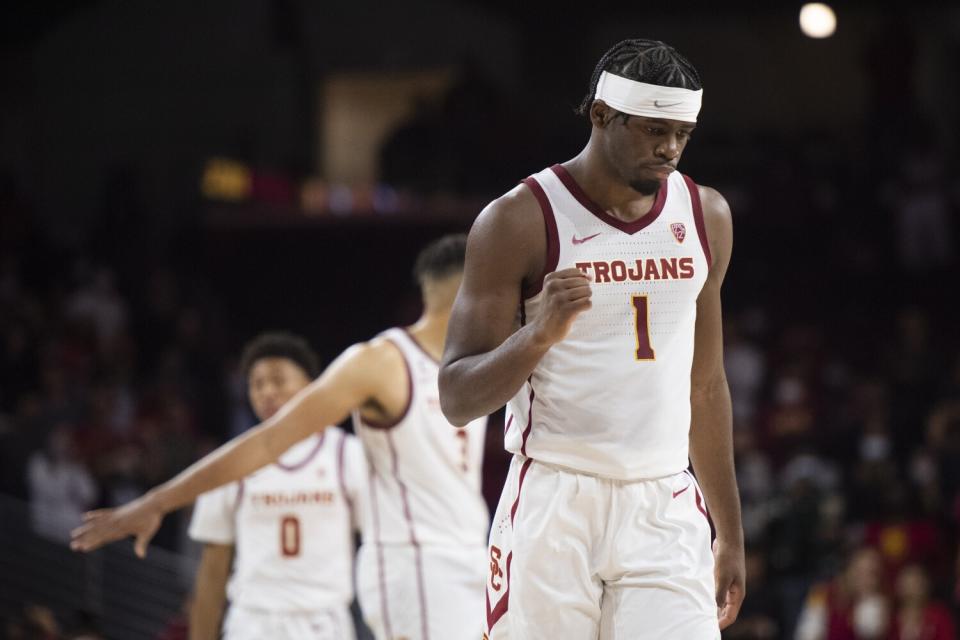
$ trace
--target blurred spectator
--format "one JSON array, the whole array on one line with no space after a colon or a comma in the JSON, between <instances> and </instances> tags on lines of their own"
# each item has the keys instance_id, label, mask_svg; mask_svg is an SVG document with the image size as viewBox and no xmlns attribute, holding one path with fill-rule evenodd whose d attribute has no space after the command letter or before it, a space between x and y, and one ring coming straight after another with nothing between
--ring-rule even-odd
<instances>
[{"instance_id":1,"label":"blurred spectator","mask_svg":"<svg viewBox=\"0 0 960 640\"><path fill-rule=\"evenodd\" d=\"M745 337L739 323L731 321L726 323L724 337L725 341L724 352L725 369L730 389L734 415L737 422L752 420L755 412L757 397L766 376L766 364L763 351L756 344Z\"/></svg>"},{"instance_id":2,"label":"blurred spectator","mask_svg":"<svg viewBox=\"0 0 960 640\"><path fill-rule=\"evenodd\" d=\"M820 455L810 446L805 446L798 449L796 453L789 459L780 472L779 483L787 495L792 494L799 483L808 483L821 495L827 495L835 492L839 488L840 477L835 465Z\"/></svg>"},{"instance_id":3,"label":"blurred spectator","mask_svg":"<svg viewBox=\"0 0 960 640\"><path fill-rule=\"evenodd\" d=\"M951 553L945 543L944 536L936 521L923 516L916 508L917 504L909 501L906 487L898 484L887 491L884 503L885 512L880 518L866 523L863 534L863 542L880 552L889 575L894 576L905 564L920 563L928 568L948 569Z\"/></svg>"},{"instance_id":4,"label":"blurred spectator","mask_svg":"<svg viewBox=\"0 0 960 640\"><path fill-rule=\"evenodd\" d=\"M791 373L782 373L776 377L773 386L773 401L762 418L765 448L773 457L775 461L782 463L797 446L808 444L815 440L815 414L808 383L798 375Z\"/></svg>"},{"instance_id":5,"label":"blurred spectator","mask_svg":"<svg viewBox=\"0 0 960 640\"><path fill-rule=\"evenodd\" d=\"M960 524L960 505L957 500L960 495L960 401L950 401L938 405L929 415L927 426L927 448L935 454L940 493L944 505L950 512L955 524Z\"/></svg>"},{"instance_id":6,"label":"blurred spectator","mask_svg":"<svg viewBox=\"0 0 960 640\"><path fill-rule=\"evenodd\" d=\"M193 596L189 595L184 601L179 612L167 622L163 629L156 635L155 640L186 640L190 637L189 632L190 609L193 605Z\"/></svg>"},{"instance_id":7,"label":"blurred spectator","mask_svg":"<svg viewBox=\"0 0 960 640\"><path fill-rule=\"evenodd\" d=\"M91 326L96 337L98 347L101 352L109 349L126 328L128 312L125 302L116 290L114 274L108 269L101 268L83 282L70 296L66 304L66 318Z\"/></svg>"},{"instance_id":8,"label":"blurred spectator","mask_svg":"<svg viewBox=\"0 0 960 640\"><path fill-rule=\"evenodd\" d=\"M766 532L768 523L772 515L772 498L775 488L771 464L767 455L757 446L756 439L752 429L748 427L742 427L734 431L734 443L737 481L742 501L742 516L745 538L748 543L759 542Z\"/></svg>"},{"instance_id":9,"label":"blurred spectator","mask_svg":"<svg viewBox=\"0 0 960 640\"><path fill-rule=\"evenodd\" d=\"M953 231L951 222L952 212L944 176L945 163L935 149L907 149L898 182L893 185L890 201L895 213L899 257L902 265L910 272L923 272L949 265L954 259Z\"/></svg>"},{"instance_id":10,"label":"blurred spectator","mask_svg":"<svg viewBox=\"0 0 960 640\"><path fill-rule=\"evenodd\" d=\"M62 640L61 628L52 610L48 607L33 603L27 603L23 608L19 615L8 620L6 624L5 637L9 640Z\"/></svg>"},{"instance_id":11,"label":"blurred spectator","mask_svg":"<svg viewBox=\"0 0 960 640\"><path fill-rule=\"evenodd\" d=\"M70 424L59 424L51 431L46 448L31 454L28 464L28 485L32 526L37 533L53 540L69 542L71 530L80 524L84 512L93 506L98 491L91 475L77 459Z\"/></svg>"},{"instance_id":12,"label":"blurred spectator","mask_svg":"<svg viewBox=\"0 0 960 640\"><path fill-rule=\"evenodd\" d=\"M829 566L843 537L838 530L842 522L843 502L820 487L831 487L829 480L823 485L807 473L801 473L802 462L783 483L765 533L769 554L770 571L775 575L781 601L782 619L785 629L793 628L812 580L824 566ZM809 467L819 467L819 460Z\"/></svg>"},{"instance_id":13,"label":"blurred spectator","mask_svg":"<svg viewBox=\"0 0 960 640\"><path fill-rule=\"evenodd\" d=\"M888 411L898 446L910 448L922 440L922 429L918 428L920 420L929 412L948 369L944 351L935 341L935 327L928 311L922 308L912 306L901 309L896 317L895 338L888 346L885 365L890 386L890 396L897 401L889 403Z\"/></svg>"},{"instance_id":14,"label":"blurred spectator","mask_svg":"<svg viewBox=\"0 0 960 640\"><path fill-rule=\"evenodd\" d=\"M883 575L882 562L878 553L871 549L860 549L853 556L842 574L828 583L819 585L811 590L797 626L796 640L877 640L886 638L891 626L891 603L883 588Z\"/></svg>"},{"instance_id":15,"label":"blurred spectator","mask_svg":"<svg viewBox=\"0 0 960 640\"><path fill-rule=\"evenodd\" d=\"M923 568L918 565L909 565L901 571L896 583L897 609L890 638L894 640L955 640L957 636L952 615L944 605L931 599L929 578Z\"/></svg>"}]
</instances>

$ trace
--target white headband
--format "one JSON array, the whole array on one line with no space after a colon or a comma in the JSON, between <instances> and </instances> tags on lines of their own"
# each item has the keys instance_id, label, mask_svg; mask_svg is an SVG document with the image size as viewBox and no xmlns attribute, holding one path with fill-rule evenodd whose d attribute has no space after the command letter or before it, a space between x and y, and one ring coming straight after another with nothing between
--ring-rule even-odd
<instances>
[{"instance_id":1,"label":"white headband","mask_svg":"<svg viewBox=\"0 0 960 640\"><path fill-rule=\"evenodd\" d=\"M598 81L595 99L602 100L612 108L627 114L656 118L663 118L695 123L702 104L702 89L695 91L683 88L667 87L639 82L603 71Z\"/></svg>"}]
</instances>

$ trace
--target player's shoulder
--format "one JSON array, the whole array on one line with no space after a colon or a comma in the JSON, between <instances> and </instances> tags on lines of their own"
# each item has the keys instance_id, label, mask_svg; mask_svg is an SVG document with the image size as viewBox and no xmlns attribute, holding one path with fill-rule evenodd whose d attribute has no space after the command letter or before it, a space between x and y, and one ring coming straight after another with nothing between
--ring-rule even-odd
<instances>
[{"instance_id":1,"label":"player's shoulder","mask_svg":"<svg viewBox=\"0 0 960 640\"><path fill-rule=\"evenodd\" d=\"M544 228L545 218L539 202L529 186L521 183L489 204L478 216L469 234L467 253L468 274L481 272L501 283L514 280L521 281L531 278L542 270L546 252ZM480 269L470 269L470 264Z\"/></svg>"},{"instance_id":2,"label":"player's shoulder","mask_svg":"<svg viewBox=\"0 0 960 640\"><path fill-rule=\"evenodd\" d=\"M474 224L474 232L491 230L499 234L509 234L508 238L516 233L522 233L532 225L542 225L542 216L539 202L529 186L521 182L507 192L492 201L481 211Z\"/></svg>"},{"instance_id":3,"label":"player's shoulder","mask_svg":"<svg viewBox=\"0 0 960 640\"><path fill-rule=\"evenodd\" d=\"M353 366L360 368L369 373L374 374L379 372L392 375L396 368L403 366L403 356L398 346L386 334L380 334L367 341L358 343L351 346L345 354Z\"/></svg>"},{"instance_id":4,"label":"player's shoulder","mask_svg":"<svg viewBox=\"0 0 960 640\"><path fill-rule=\"evenodd\" d=\"M712 187L700 184L696 184L705 221L709 226L711 223L716 224L730 225L732 222L732 213L728 202L724 196L716 189Z\"/></svg>"},{"instance_id":5,"label":"player's shoulder","mask_svg":"<svg viewBox=\"0 0 960 640\"><path fill-rule=\"evenodd\" d=\"M733 234L732 212L728 202L718 190L709 186L696 184L702 212L706 235L713 261L712 266L720 266L716 271L721 279L726 270L732 248Z\"/></svg>"}]
</instances>

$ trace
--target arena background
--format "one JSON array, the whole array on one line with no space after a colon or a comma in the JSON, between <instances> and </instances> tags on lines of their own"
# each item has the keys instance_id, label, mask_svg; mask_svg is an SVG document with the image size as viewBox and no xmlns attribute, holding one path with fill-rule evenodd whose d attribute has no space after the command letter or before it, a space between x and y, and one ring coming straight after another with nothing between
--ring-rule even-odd
<instances>
[{"instance_id":1,"label":"arena background","mask_svg":"<svg viewBox=\"0 0 960 640\"><path fill-rule=\"evenodd\" d=\"M799 2L727 2L558 4L497 1L309 2L305 0L101 1L15 3L0 12L0 621L0 638L180 638L197 549L184 539L187 512L168 519L145 563L120 544L87 557L70 554L63 542L77 512L130 499L252 423L236 368L239 346L261 329L285 328L307 335L326 362L351 343L417 317L420 302L409 269L423 243L449 231L466 231L483 204L545 165L571 158L586 140L589 125L573 114L600 53L621 38L641 36L667 40L692 60L705 82L704 112L681 169L725 194L735 214L735 250L725 289L727 368L734 400L737 460L748 547L748 598L740 620L724 638L828 638L795 631L802 612L825 602L832 616L861 616L857 638L897 638L894 622L915 613L947 619L960 608L960 336L957 307L960 101L960 8L920 0L888 10L886 3L850 2L836 6L837 33L824 39L807 38L798 27ZM485 492L493 504L506 467L495 416L488 444Z\"/></svg>"}]
</instances>

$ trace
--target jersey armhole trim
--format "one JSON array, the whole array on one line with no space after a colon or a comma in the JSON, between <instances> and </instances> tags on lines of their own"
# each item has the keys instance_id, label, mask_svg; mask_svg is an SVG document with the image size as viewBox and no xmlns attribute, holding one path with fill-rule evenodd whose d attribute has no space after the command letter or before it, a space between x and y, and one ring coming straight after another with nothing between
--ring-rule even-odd
<instances>
[{"instance_id":1,"label":"jersey armhole trim","mask_svg":"<svg viewBox=\"0 0 960 640\"><path fill-rule=\"evenodd\" d=\"M414 389L412 369L402 348L396 341L390 338L384 339L395 347L400 354L403 361L407 376L407 399L405 407L398 417L391 421L382 423L369 420L363 417L360 411L357 412L357 417L362 424L371 428L381 430L388 430L394 428L406 418L412 405Z\"/></svg>"},{"instance_id":2,"label":"jersey armhole trim","mask_svg":"<svg viewBox=\"0 0 960 640\"><path fill-rule=\"evenodd\" d=\"M238 486L232 510L235 517L241 506L245 491L245 485L244 478L237 481Z\"/></svg>"},{"instance_id":3,"label":"jersey armhole trim","mask_svg":"<svg viewBox=\"0 0 960 640\"><path fill-rule=\"evenodd\" d=\"M353 500L348 489L345 478L345 450L348 437L346 433L342 433L337 449L337 473L339 486L348 508L352 514L354 507Z\"/></svg>"},{"instance_id":4,"label":"jersey armhole trim","mask_svg":"<svg viewBox=\"0 0 960 640\"><path fill-rule=\"evenodd\" d=\"M275 463L277 467L286 472L294 472L299 470L311 462L323 446L326 434L326 428L317 436L317 441L313 448L303 460L290 465L284 464L279 458Z\"/></svg>"},{"instance_id":5,"label":"jersey armhole trim","mask_svg":"<svg viewBox=\"0 0 960 640\"><path fill-rule=\"evenodd\" d=\"M408 328L410 327L401 327L401 330L413 345L426 357L434 364L439 365L440 361L429 352L427 350Z\"/></svg>"},{"instance_id":6,"label":"jersey armhole trim","mask_svg":"<svg viewBox=\"0 0 960 640\"><path fill-rule=\"evenodd\" d=\"M533 298L541 292L544 278L550 273L556 270L559 259L559 242L558 231L555 216L548 197L539 182L532 176L521 181L532 193L539 204L545 225L546 243L546 256L543 271L537 282L523 289L522 294L523 299Z\"/></svg>"},{"instance_id":7,"label":"jersey armhole trim","mask_svg":"<svg viewBox=\"0 0 960 640\"><path fill-rule=\"evenodd\" d=\"M708 269L712 267L712 258L707 234L705 224L701 200L698 185L688 176L684 174L683 177L690 195L693 215L695 224L702 248L708 265Z\"/></svg>"}]
</instances>

